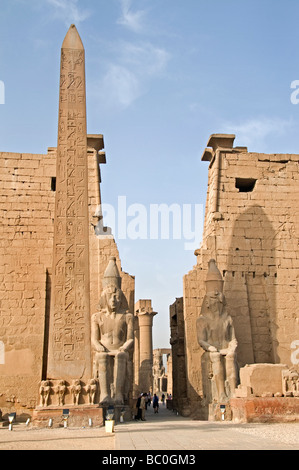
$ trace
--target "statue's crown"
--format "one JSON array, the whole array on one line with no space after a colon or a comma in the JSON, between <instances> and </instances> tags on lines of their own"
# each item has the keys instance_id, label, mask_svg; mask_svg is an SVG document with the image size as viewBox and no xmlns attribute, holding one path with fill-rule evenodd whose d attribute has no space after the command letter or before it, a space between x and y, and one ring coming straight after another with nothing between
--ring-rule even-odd
<instances>
[{"instance_id":1,"label":"statue's crown","mask_svg":"<svg viewBox=\"0 0 299 470\"><path fill-rule=\"evenodd\" d=\"M115 257L111 257L109 261L108 265L105 271L102 283L104 288L108 286L112 286L121 289L121 277L116 263L116 259Z\"/></svg>"},{"instance_id":2,"label":"statue's crown","mask_svg":"<svg viewBox=\"0 0 299 470\"><path fill-rule=\"evenodd\" d=\"M216 291L215 290L215 289L219 291L219 292L223 292L223 279L214 259L211 259L208 264L208 271L206 281L206 291L207 293Z\"/></svg>"}]
</instances>

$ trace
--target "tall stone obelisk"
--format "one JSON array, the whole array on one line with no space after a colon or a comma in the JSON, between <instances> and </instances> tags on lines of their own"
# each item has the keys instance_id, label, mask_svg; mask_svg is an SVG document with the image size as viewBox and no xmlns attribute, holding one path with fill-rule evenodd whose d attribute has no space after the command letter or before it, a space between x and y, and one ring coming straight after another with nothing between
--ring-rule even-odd
<instances>
[{"instance_id":1,"label":"tall stone obelisk","mask_svg":"<svg viewBox=\"0 0 299 470\"><path fill-rule=\"evenodd\" d=\"M56 191L52 280L51 285L51 301L47 374L48 379L82 379L91 377L90 322L89 249L88 194L87 141L86 116L85 63L84 48L76 27L72 24L62 44L61 56L59 111L57 158Z\"/></svg>"}]
</instances>

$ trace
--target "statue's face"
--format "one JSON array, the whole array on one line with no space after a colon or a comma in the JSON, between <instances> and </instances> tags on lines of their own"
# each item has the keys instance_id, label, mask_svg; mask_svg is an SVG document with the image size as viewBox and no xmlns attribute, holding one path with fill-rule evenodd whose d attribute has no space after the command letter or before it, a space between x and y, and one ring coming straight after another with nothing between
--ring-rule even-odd
<instances>
[{"instance_id":1,"label":"statue's face","mask_svg":"<svg viewBox=\"0 0 299 470\"><path fill-rule=\"evenodd\" d=\"M208 296L207 303L208 301L208 306L212 313L215 314L221 315L223 311L224 305L224 295L216 290L215 291L214 293L210 293Z\"/></svg>"},{"instance_id":2,"label":"statue's face","mask_svg":"<svg viewBox=\"0 0 299 470\"><path fill-rule=\"evenodd\" d=\"M118 310L121 304L121 291L118 289L114 287L110 286L109 285L105 292L106 296L106 302L109 310L113 312L119 311Z\"/></svg>"}]
</instances>

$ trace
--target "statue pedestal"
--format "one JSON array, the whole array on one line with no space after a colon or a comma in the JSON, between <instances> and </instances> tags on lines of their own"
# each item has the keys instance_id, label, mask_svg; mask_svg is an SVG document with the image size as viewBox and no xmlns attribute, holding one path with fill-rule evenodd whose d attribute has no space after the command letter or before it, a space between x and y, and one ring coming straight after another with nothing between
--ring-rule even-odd
<instances>
[{"instance_id":1,"label":"statue pedestal","mask_svg":"<svg viewBox=\"0 0 299 470\"><path fill-rule=\"evenodd\" d=\"M35 427L48 427L50 418L52 421L52 427L64 427L64 418L67 418L67 427L88 427L91 419L92 426L104 426L105 418L105 409L99 405L81 405L77 406L71 405L59 406L38 407L33 411L32 424Z\"/></svg>"},{"instance_id":2,"label":"statue pedestal","mask_svg":"<svg viewBox=\"0 0 299 470\"><path fill-rule=\"evenodd\" d=\"M127 405L125 406L117 405L115 408L115 418L116 423L121 422L121 417L122 415L125 422L132 421L133 415L133 413L131 407Z\"/></svg>"},{"instance_id":3,"label":"statue pedestal","mask_svg":"<svg viewBox=\"0 0 299 470\"><path fill-rule=\"evenodd\" d=\"M231 421L232 419L232 412L230 402L227 402L223 403L215 403L209 404L209 409L208 420L211 421Z\"/></svg>"},{"instance_id":4,"label":"statue pedestal","mask_svg":"<svg viewBox=\"0 0 299 470\"><path fill-rule=\"evenodd\" d=\"M119 423L121 422L121 418L122 416L124 422L132 421L133 416L133 412L131 407L128 405L115 405L111 404L111 405L114 409L114 419L115 423ZM108 406L106 405L107 406L103 406L103 411L104 421L106 418L106 414L108 410Z\"/></svg>"},{"instance_id":5,"label":"statue pedestal","mask_svg":"<svg viewBox=\"0 0 299 470\"><path fill-rule=\"evenodd\" d=\"M59 406L51 405L47 407L38 407L33 411L32 422L33 427L43 428L49 426L49 421L51 418L53 427L64 427L64 418L67 418L67 427L88 427L90 424L90 419L92 422L92 426L104 426L107 412L108 410L108 406L96 404L97 405L78 405L80 406L71 405ZM123 421L127 422L132 420L132 410L130 406L126 405L112 405L114 408L114 419L115 423L121 423L123 416Z\"/></svg>"},{"instance_id":6,"label":"statue pedestal","mask_svg":"<svg viewBox=\"0 0 299 470\"><path fill-rule=\"evenodd\" d=\"M233 421L236 423L270 423L299 422L299 397L253 397L241 398L235 398L231 399L231 405L233 417Z\"/></svg>"}]
</instances>

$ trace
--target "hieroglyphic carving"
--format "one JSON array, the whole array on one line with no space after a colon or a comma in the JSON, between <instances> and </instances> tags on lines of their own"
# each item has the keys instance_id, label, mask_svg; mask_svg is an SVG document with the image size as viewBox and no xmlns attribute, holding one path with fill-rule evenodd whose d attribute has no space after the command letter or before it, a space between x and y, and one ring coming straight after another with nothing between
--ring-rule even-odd
<instances>
[{"instance_id":1,"label":"hieroglyphic carving","mask_svg":"<svg viewBox=\"0 0 299 470\"><path fill-rule=\"evenodd\" d=\"M53 269L53 283L51 305L48 374L49 378L63 378L67 377L76 378L83 375L90 375L89 285L88 208L86 107L85 88L85 70L84 49L76 28L72 25L62 46L61 59L60 96L58 133L56 194L54 236Z\"/></svg>"}]
</instances>

